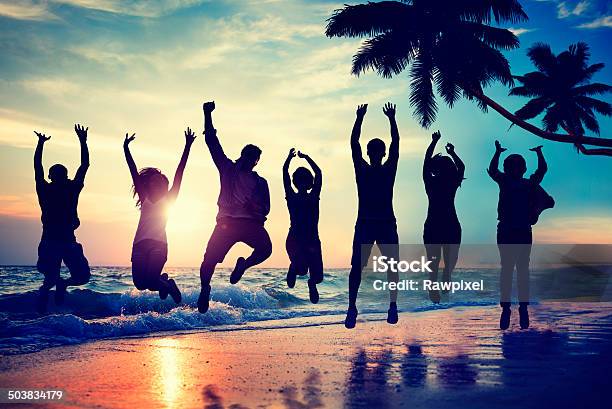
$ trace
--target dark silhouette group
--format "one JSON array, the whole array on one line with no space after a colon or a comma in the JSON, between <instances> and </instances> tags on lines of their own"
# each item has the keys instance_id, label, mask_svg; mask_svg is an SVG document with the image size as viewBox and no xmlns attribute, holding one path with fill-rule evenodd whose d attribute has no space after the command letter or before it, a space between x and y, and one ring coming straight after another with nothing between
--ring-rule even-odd
<instances>
[{"instance_id":1,"label":"dark silhouette group","mask_svg":"<svg viewBox=\"0 0 612 409\"><path fill-rule=\"evenodd\" d=\"M200 269L201 290L197 303L199 313L206 313L209 308L212 277L217 266L237 242L245 243L254 250L248 257L239 257L230 276L230 283L237 284L247 269L265 261L272 254L272 243L264 225L270 210L270 195L267 181L254 171L263 151L258 146L246 144L237 159L232 161L224 152L212 120L215 102L205 102L204 107L204 139L219 174L220 184L216 225L208 242ZM382 255L399 260L399 239L393 205L393 193L399 158L400 137L396 120L396 106L388 102L382 109L389 121L391 141L388 151L382 139L374 138L366 146L367 162L363 157L360 141L362 123L367 111L367 104L358 106L350 140L358 197L358 211L352 247L351 268L349 275L349 302L345 323L346 328L354 328L358 316L357 297L363 270L376 243ZM36 189L42 213L43 232L39 247L37 268L45 277L40 289L37 308L42 314L46 309L50 289L55 286L55 303L63 304L67 287L86 284L91 276L88 262L74 234L80 223L77 212L78 200L89 164L87 141L88 128L74 125L81 147L81 164L72 181L65 166L55 164L49 170L50 183L45 180L42 163L43 145L51 138L37 132L38 140L34 158ZM513 270L517 270L520 328L529 327L529 265L533 226L543 210L554 206L554 201L540 186L547 168L540 146L532 149L538 155L538 170L528 179L523 177L527 167L524 158L516 153L504 159L503 172L498 169L500 156L505 150L496 140L496 150L488 170L489 175L499 185L498 226L497 240L501 259L500 302L502 309L500 328L509 328ZM168 178L157 168L147 167L139 171L129 148L136 136L127 134L122 145L133 183L133 192L140 215L132 250L132 277L136 289L158 292L161 299L172 298L177 304L181 302L181 293L175 281L163 272L168 250L166 234L167 209L177 198L195 134L188 128L184 133L185 144L171 187ZM297 277L307 275L310 302L319 302L317 286L324 280L321 244L318 231L320 194L322 187L322 171L313 159L305 153L291 149L282 168L284 191L290 218L286 247L290 262L286 278L289 289L295 286ZM435 132L425 155L422 175L429 203L423 234L425 249L432 266L431 279L437 282L440 263L444 262L442 281L449 281L458 258L462 230L454 203L456 192L464 180L465 166L450 142L445 145L448 156L433 153L442 134ZM387 323L398 323L397 290L391 288ZM310 168L300 166L290 175L290 165L295 156L306 161ZM399 273L390 269L386 280L395 283L399 282ZM60 278L62 260L70 272L70 278ZM431 290L429 297L435 303L440 302L440 293Z\"/></svg>"}]
</instances>

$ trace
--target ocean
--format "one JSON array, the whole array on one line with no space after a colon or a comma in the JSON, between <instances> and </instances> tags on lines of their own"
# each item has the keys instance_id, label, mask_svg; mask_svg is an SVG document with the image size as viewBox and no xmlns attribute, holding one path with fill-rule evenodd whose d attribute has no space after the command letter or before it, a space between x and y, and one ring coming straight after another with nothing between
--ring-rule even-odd
<instances>
[{"instance_id":1,"label":"ocean","mask_svg":"<svg viewBox=\"0 0 612 409\"><path fill-rule=\"evenodd\" d=\"M213 277L210 310L205 314L197 313L196 304L200 289L198 268L170 268L164 269L177 283L183 294L183 303L177 307L171 299L161 300L156 293L138 290L133 287L130 267L92 267L92 276L88 285L70 288L64 305L60 307L54 305L53 290L50 296L48 314L40 316L35 310L35 299L43 277L34 267L14 266L1 266L0 274L0 354L4 355L34 352L49 347L74 344L111 337L142 336L165 331L220 330L256 322L274 320L274 327L283 327L287 320L299 317L335 317L336 321L341 321L346 311L348 288L348 269L326 270L324 282L319 285L320 301L314 306L308 299L307 277L298 277L295 289L288 289L285 280L286 270L274 268L256 268L248 270L238 285L229 284L230 269L218 269ZM498 303L497 284L490 281L497 274L491 269L471 270L457 269L453 275L453 280L488 280L484 290L477 293L459 292L443 297L441 304L432 304L426 291L400 291L398 303L400 311L421 311L459 306L491 305ZM358 301L360 316L385 313L388 307L388 292L373 290L373 281L382 275L375 276L364 275ZM410 278L425 279L425 274L411 274Z\"/></svg>"}]
</instances>

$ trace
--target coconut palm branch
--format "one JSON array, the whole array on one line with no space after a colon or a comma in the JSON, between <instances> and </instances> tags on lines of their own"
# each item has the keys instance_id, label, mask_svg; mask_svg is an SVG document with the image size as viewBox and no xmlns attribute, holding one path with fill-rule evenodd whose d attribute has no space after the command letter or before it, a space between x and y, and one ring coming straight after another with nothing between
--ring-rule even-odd
<instances>
[{"instance_id":1,"label":"coconut palm branch","mask_svg":"<svg viewBox=\"0 0 612 409\"><path fill-rule=\"evenodd\" d=\"M460 97L475 100L483 111L492 108L518 126L545 139L581 145L585 144L612 148L612 140L580 135L578 144L576 134L558 134L553 131L541 129L512 113L485 95L483 89L494 82L500 82L507 86L514 86L509 64L501 51L517 48L519 44L517 37L509 30L491 26L492 23L513 23L526 20L527 16L517 0L476 0L462 1L440 0L405 0L401 1L385 1L346 6L335 11L328 20L326 31L327 37L351 37L366 38L353 58L352 73L357 76L371 69L386 78L391 78L409 68L410 86L410 100L415 117L423 127L429 127L435 119L438 107L436 94L451 108ZM587 129L596 128L596 122L590 113L598 107L605 111L605 107L602 102L591 97L600 87L587 88L581 106L584 112L580 114L581 122ZM554 63L550 56L545 55L537 60L543 70ZM530 107L524 110L529 113L545 105L545 100L541 99L530 103ZM599 64L584 68L591 75L598 70ZM575 118L568 122L577 123Z\"/></svg>"},{"instance_id":2,"label":"coconut palm branch","mask_svg":"<svg viewBox=\"0 0 612 409\"><path fill-rule=\"evenodd\" d=\"M605 66L601 63L588 65L589 53L589 48L587 44L581 42L569 46L568 50L564 51L558 55L554 55L550 47L542 43L537 43L529 49L527 54L534 65L538 70L515 78L521 84L511 89L510 94L532 98L524 106L515 112L515 116L522 120L533 119L544 113L542 120L544 130L554 134L560 127L573 137L575 144L581 152L589 151L580 143L586 129L597 135L601 134L599 124L595 117L595 113L607 116L612 115L612 106L608 103L593 97L611 92L612 88L607 84L589 82L593 75Z\"/></svg>"}]
</instances>

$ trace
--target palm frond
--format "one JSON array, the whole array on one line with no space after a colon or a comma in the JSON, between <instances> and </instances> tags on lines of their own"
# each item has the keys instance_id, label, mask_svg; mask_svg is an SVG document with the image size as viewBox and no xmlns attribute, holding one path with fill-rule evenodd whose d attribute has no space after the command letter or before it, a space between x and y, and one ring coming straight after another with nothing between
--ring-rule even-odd
<instances>
[{"instance_id":1,"label":"palm frond","mask_svg":"<svg viewBox=\"0 0 612 409\"><path fill-rule=\"evenodd\" d=\"M557 58L552 52L551 48L548 44L540 43L536 43L528 49L527 55L538 70L546 74L550 74L553 73L557 65Z\"/></svg>"},{"instance_id":2,"label":"palm frond","mask_svg":"<svg viewBox=\"0 0 612 409\"><path fill-rule=\"evenodd\" d=\"M588 109L578 108L578 114L581 121L587 129L596 134L599 135L600 129L598 122L594 116L593 112Z\"/></svg>"},{"instance_id":3,"label":"palm frond","mask_svg":"<svg viewBox=\"0 0 612 409\"><path fill-rule=\"evenodd\" d=\"M507 22L515 23L528 20L528 16L524 11L520 3L515 0L464 0L455 2L456 6L459 8L461 17L466 20L471 21L485 23L489 23L494 19L496 23Z\"/></svg>"},{"instance_id":4,"label":"palm frond","mask_svg":"<svg viewBox=\"0 0 612 409\"><path fill-rule=\"evenodd\" d=\"M559 105L555 104L547 109L542 121L544 125L544 129L549 132L556 132L564 119Z\"/></svg>"},{"instance_id":5,"label":"palm frond","mask_svg":"<svg viewBox=\"0 0 612 409\"><path fill-rule=\"evenodd\" d=\"M602 95L608 93L612 91L612 87L606 84L600 83L593 83L584 85L572 88L572 95L583 95L585 96L590 95Z\"/></svg>"},{"instance_id":6,"label":"palm frond","mask_svg":"<svg viewBox=\"0 0 612 409\"><path fill-rule=\"evenodd\" d=\"M365 4L353 5L345 5L344 8L335 10L330 18L328 19L325 34L329 37L361 37L377 35L401 27L410 22L410 6L401 2L393 1L384 1L380 2L369 2Z\"/></svg>"},{"instance_id":7,"label":"palm frond","mask_svg":"<svg viewBox=\"0 0 612 409\"><path fill-rule=\"evenodd\" d=\"M602 115L607 116L612 116L612 105L608 103L594 98L584 96L575 97L577 102L581 107L591 109Z\"/></svg>"},{"instance_id":8,"label":"palm frond","mask_svg":"<svg viewBox=\"0 0 612 409\"><path fill-rule=\"evenodd\" d=\"M534 98L529 101L521 108L515 112L515 115L521 119L531 119L541 114L551 103L550 99L541 97L539 98Z\"/></svg>"},{"instance_id":9,"label":"palm frond","mask_svg":"<svg viewBox=\"0 0 612 409\"><path fill-rule=\"evenodd\" d=\"M491 47L498 49L510 50L519 47L519 41L515 34L513 34L510 30L501 28L493 27L479 23L469 22L462 22L459 26L461 29L471 33L479 40Z\"/></svg>"},{"instance_id":10,"label":"palm frond","mask_svg":"<svg viewBox=\"0 0 612 409\"><path fill-rule=\"evenodd\" d=\"M385 78L389 78L402 72L408 66L415 51L409 39L401 33L397 31L393 31L378 35L365 41L353 58L352 73L357 76L369 69L376 70L378 74Z\"/></svg>"},{"instance_id":11,"label":"palm frond","mask_svg":"<svg viewBox=\"0 0 612 409\"><path fill-rule=\"evenodd\" d=\"M433 90L433 86L432 82L434 69L432 59L430 55L426 53L420 53L416 58L412 64L410 76L411 78L411 86L410 103L414 110L414 114L424 128L428 128L432 124L436 117L437 110L437 106Z\"/></svg>"}]
</instances>

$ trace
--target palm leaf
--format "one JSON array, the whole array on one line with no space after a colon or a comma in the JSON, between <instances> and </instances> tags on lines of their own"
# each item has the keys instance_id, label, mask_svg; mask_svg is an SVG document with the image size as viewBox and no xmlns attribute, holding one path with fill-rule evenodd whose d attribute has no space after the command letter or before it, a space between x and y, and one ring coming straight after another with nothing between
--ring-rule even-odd
<instances>
[{"instance_id":1,"label":"palm leaf","mask_svg":"<svg viewBox=\"0 0 612 409\"><path fill-rule=\"evenodd\" d=\"M551 47L547 44L541 43L537 43L528 49L527 55L538 70L546 74L550 74L554 72L555 68L557 65L557 58L552 52Z\"/></svg>"},{"instance_id":2,"label":"palm leaf","mask_svg":"<svg viewBox=\"0 0 612 409\"><path fill-rule=\"evenodd\" d=\"M515 112L515 115L521 119L531 119L541 114L551 103L550 99L541 97L539 98L534 98L529 101L521 108Z\"/></svg>"},{"instance_id":3,"label":"palm leaf","mask_svg":"<svg viewBox=\"0 0 612 409\"><path fill-rule=\"evenodd\" d=\"M365 4L353 5L345 5L344 8L335 10L332 15L327 21L327 25L325 34L329 37L356 37L373 36L401 27L409 22L410 16L410 6L396 1L383 1L381 2L369 2Z\"/></svg>"},{"instance_id":4,"label":"palm leaf","mask_svg":"<svg viewBox=\"0 0 612 409\"><path fill-rule=\"evenodd\" d=\"M369 69L376 70L378 74L385 78L389 78L402 72L408 65L415 51L410 41L407 41L405 36L396 31L392 31L378 35L371 39L366 40L353 58L352 73L357 76Z\"/></svg>"},{"instance_id":5,"label":"palm leaf","mask_svg":"<svg viewBox=\"0 0 612 409\"><path fill-rule=\"evenodd\" d=\"M596 99L584 96L580 96L576 98L577 102L581 107L590 109L594 110L598 113L605 116L612 116L612 105L606 102Z\"/></svg>"},{"instance_id":6,"label":"palm leaf","mask_svg":"<svg viewBox=\"0 0 612 409\"><path fill-rule=\"evenodd\" d=\"M602 95L612 91L612 87L608 85L600 83L594 83L580 86L572 88L572 93L575 95Z\"/></svg>"},{"instance_id":7,"label":"palm leaf","mask_svg":"<svg viewBox=\"0 0 612 409\"><path fill-rule=\"evenodd\" d=\"M414 110L414 114L424 128L428 128L432 124L436 117L437 110L437 106L434 95L432 82L434 69L432 59L430 55L426 53L421 53L416 58L412 64L410 76L411 76L411 86L410 103Z\"/></svg>"}]
</instances>

